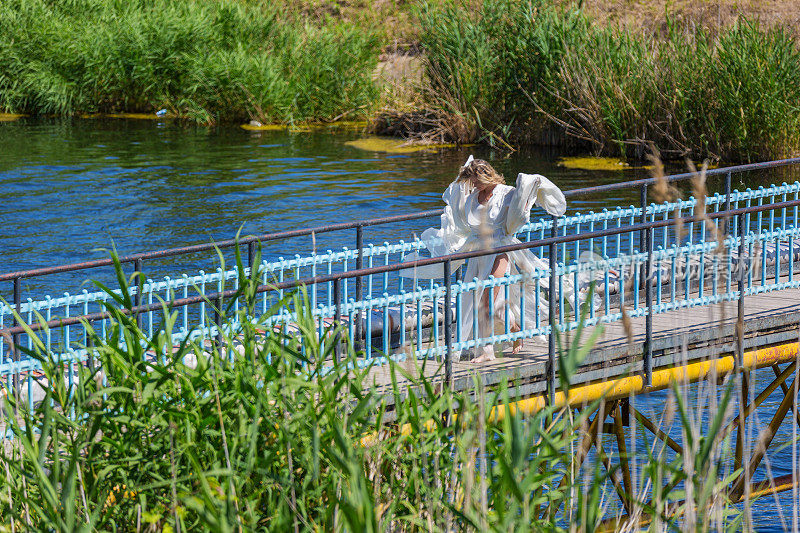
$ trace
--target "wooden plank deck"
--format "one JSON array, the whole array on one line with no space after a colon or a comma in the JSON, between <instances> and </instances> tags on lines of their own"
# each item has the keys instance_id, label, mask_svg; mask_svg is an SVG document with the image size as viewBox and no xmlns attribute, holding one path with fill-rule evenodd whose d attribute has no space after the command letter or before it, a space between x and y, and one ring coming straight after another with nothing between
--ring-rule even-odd
<instances>
[{"instance_id":1,"label":"wooden plank deck","mask_svg":"<svg viewBox=\"0 0 800 533\"><path fill-rule=\"evenodd\" d=\"M670 366L682 361L690 361L731 352L735 349L735 326L738 302L734 301L661 313L653 316L653 369ZM527 339L520 354L512 354L510 344L496 347L497 359L484 363L461 361L453 363L454 386L458 389L469 389L473 387L475 376L479 376L482 383L489 387L507 378L517 387L518 394L529 395L546 390L545 374L548 349L546 341ZM749 296L745 297L745 350L778 343L798 341L800 318L800 289L788 289ZM603 325L602 335L573 380L573 383L593 382L643 371L642 354L645 337L645 317L630 318L632 336L630 341L620 321ZM434 360L423 361L408 357L398 365L408 376L397 374L396 379L401 387L414 387L414 381L423 375L435 381L443 380L444 370L442 364ZM370 376L374 387L387 392L392 382L389 367L385 365L371 370ZM592 328L587 328L583 338L588 338ZM571 342L570 335L575 333L566 333L566 342Z\"/></svg>"}]
</instances>

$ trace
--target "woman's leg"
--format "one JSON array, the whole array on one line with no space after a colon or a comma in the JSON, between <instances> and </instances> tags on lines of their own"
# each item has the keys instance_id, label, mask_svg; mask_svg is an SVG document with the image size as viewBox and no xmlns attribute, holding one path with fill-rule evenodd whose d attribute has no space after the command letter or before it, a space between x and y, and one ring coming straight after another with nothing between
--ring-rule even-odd
<instances>
[{"instance_id":1,"label":"woman's leg","mask_svg":"<svg viewBox=\"0 0 800 533\"><path fill-rule=\"evenodd\" d=\"M489 289L485 289L481 295L480 306L479 315L479 319L483 324L483 330L491 332L494 319L491 306ZM490 275L498 278L506 275L509 268L509 260L507 254L503 253L497 255L491 270ZM473 360L478 363L488 361L495 359L492 345L484 346L483 354ZM494 288L494 301L496 302L499 297L502 287L498 286ZM518 352L521 347L515 342L514 349L514 353Z\"/></svg>"}]
</instances>

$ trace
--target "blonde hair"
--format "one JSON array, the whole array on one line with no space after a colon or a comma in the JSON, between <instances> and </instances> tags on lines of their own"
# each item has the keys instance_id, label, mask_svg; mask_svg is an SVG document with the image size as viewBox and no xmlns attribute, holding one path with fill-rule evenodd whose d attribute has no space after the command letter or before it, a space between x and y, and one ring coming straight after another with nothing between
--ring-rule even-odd
<instances>
[{"instance_id":1,"label":"blonde hair","mask_svg":"<svg viewBox=\"0 0 800 533\"><path fill-rule=\"evenodd\" d=\"M473 187L482 188L492 185L503 184L505 181L503 175L496 171L489 163L484 160L478 159L474 159L460 169L457 179L460 182L469 182Z\"/></svg>"}]
</instances>

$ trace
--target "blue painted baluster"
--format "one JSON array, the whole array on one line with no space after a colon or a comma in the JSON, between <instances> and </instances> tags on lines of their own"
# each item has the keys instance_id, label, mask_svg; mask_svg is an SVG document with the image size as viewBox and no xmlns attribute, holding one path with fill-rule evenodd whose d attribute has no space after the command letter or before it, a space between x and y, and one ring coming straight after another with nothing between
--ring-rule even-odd
<instances>
[{"instance_id":1,"label":"blue painted baluster","mask_svg":"<svg viewBox=\"0 0 800 533\"><path fill-rule=\"evenodd\" d=\"M495 306L495 299L494 294L496 285L494 276L490 275L487 282L487 288L484 292L485 294L488 289L488 295L489 323L487 329L487 337L482 338L483 344L489 346L494 343L493 338L495 334L495 328L494 326L496 313Z\"/></svg>"},{"instance_id":2,"label":"blue painted baluster","mask_svg":"<svg viewBox=\"0 0 800 533\"><path fill-rule=\"evenodd\" d=\"M798 225L800 222L798 219L798 206L794 206L793 210L792 227L792 231L789 243L790 244L789 248L790 252L789 257L790 264L789 265L789 283L793 282L795 247L795 236L797 232ZM795 191L792 199L796 200L800 199L800 182L794 182Z\"/></svg>"},{"instance_id":3,"label":"blue painted baluster","mask_svg":"<svg viewBox=\"0 0 800 533\"><path fill-rule=\"evenodd\" d=\"M400 249L400 253L399 262L402 263L405 259L405 242L402 240L399 241ZM398 289L401 294L404 289L404 279L402 276L398 276Z\"/></svg>"},{"instance_id":4,"label":"blue painted baluster","mask_svg":"<svg viewBox=\"0 0 800 533\"><path fill-rule=\"evenodd\" d=\"M432 303L433 321L432 325L433 329L433 354L438 357L439 353L439 319L440 315L439 310L439 284L432 284L432 288L431 292L432 296Z\"/></svg>"},{"instance_id":5,"label":"blue painted baluster","mask_svg":"<svg viewBox=\"0 0 800 533\"><path fill-rule=\"evenodd\" d=\"M676 302L677 284L677 274L676 267L678 252L678 245L673 243L672 247L670 285L670 301L673 307Z\"/></svg>"},{"instance_id":6,"label":"blue painted baluster","mask_svg":"<svg viewBox=\"0 0 800 533\"><path fill-rule=\"evenodd\" d=\"M767 236L764 232L759 235L760 240L761 256L761 288L765 287L766 283L767 267Z\"/></svg>"},{"instance_id":7,"label":"blue painted baluster","mask_svg":"<svg viewBox=\"0 0 800 533\"><path fill-rule=\"evenodd\" d=\"M421 301L422 299L422 295L421 288L416 288L415 291L416 319L416 329L417 353L421 355L423 337L422 336L422 305Z\"/></svg>"},{"instance_id":8,"label":"blue painted baluster","mask_svg":"<svg viewBox=\"0 0 800 533\"><path fill-rule=\"evenodd\" d=\"M687 303L690 298L691 290L690 292L691 286L690 287L691 279L691 243L684 250L685 258L684 267L685 265L684 280L684 299Z\"/></svg>"},{"instance_id":9,"label":"blue painted baluster","mask_svg":"<svg viewBox=\"0 0 800 533\"><path fill-rule=\"evenodd\" d=\"M564 263L556 263L556 269L558 282L557 297L559 316L559 323L560 331L565 331L564 327L565 319L565 307L564 302L565 300L563 283L564 269L563 267ZM562 261L564 258L562 255Z\"/></svg>"},{"instance_id":10,"label":"blue painted baluster","mask_svg":"<svg viewBox=\"0 0 800 533\"><path fill-rule=\"evenodd\" d=\"M28 407L32 412L33 408L33 370L29 369L26 373ZM27 302L28 313L27 311L27 323L30 324L34 322L33 305L33 300L28 297ZM70 344L70 338L69 334L70 326L64 327L65 335L64 350L68 352ZM66 298L65 311L65 317L69 317L70 296L69 293L64 293ZM33 350L33 343L32 336L28 335L27 338L27 346L29 350ZM59 355L59 360L61 359Z\"/></svg>"},{"instance_id":11,"label":"blue painted baluster","mask_svg":"<svg viewBox=\"0 0 800 533\"><path fill-rule=\"evenodd\" d=\"M607 256L604 256L604 260L605 260L603 276L604 280L604 316L608 316L610 313L610 263Z\"/></svg>"},{"instance_id":12,"label":"blue painted baluster","mask_svg":"<svg viewBox=\"0 0 800 533\"><path fill-rule=\"evenodd\" d=\"M400 343L401 349L405 350L406 344L406 318L407 296L406 292L401 288L399 292L401 298L400 313Z\"/></svg>"},{"instance_id":13,"label":"blue painted baluster","mask_svg":"<svg viewBox=\"0 0 800 533\"><path fill-rule=\"evenodd\" d=\"M476 285L472 292L473 303L472 312L473 323L472 332L475 345L474 343L476 355L477 353L478 343L480 338L479 331L478 316L480 308L480 304L479 291L482 295L482 284L476 277L472 280Z\"/></svg>"},{"instance_id":14,"label":"blue painted baluster","mask_svg":"<svg viewBox=\"0 0 800 533\"><path fill-rule=\"evenodd\" d=\"M753 284L753 272L755 265L754 249L755 243L755 236L752 232L748 232L745 237L747 248L748 246L748 257L750 262L750 266L748 269L747 278L747 285L746 289L751 291Z\"/></svg>"},{"instance_id":15,"label":"blue painted baluster","mask_svg":"<svg viewBox=\"0 0 800 533\"><path fill-rule=\"evenodd\" d=\"M372 314L373 316L372 297L367 295L364 300L365 318L366 325L365 330L365 356L368 361L372 358Z\"/></svg>"},{"instance_id":16,"label":"blue painted baluster","mask_svg":"<svg viewBox=\"0 0 800 533\"><path fill-rule=\"evenodd\" d=\"M628 248L628 253L634 254L636 250L634 244L634 234L637 232L628 232L629 239ZM628 224L633 226L636 222L636 215L638 210L632 205L629 206L630 214Z\"/></svg>"},{"instance_id":17,"label":"blue painted baluster","mask_svg":"<svg viewBox=\"0 0 800 533\"><path fill-rule=\"evenodd\" d=\"M641 271L639 258L638 254L632 256L632 260L633 268L632 272L633 278L633 309L637 311L640 307L640 271Z\"/></svg>"},{"instance_id":18,"label":"blue painted baluster","mask_svg":"<svg viewBox=\"0 0 800 533\"><path fill-rule=\"evenodd\" d=\"M618 261L619 269L619 285L620 305L620 309L624 308L625 302L625 276L627 261Z\"/></svg>"},{"instance_id":19,"label":"blue painted baluster","mask_svg":"<svg viewBox=\"0 0 800 533\"><path fill-rule=\"evenodd\" d=\"M342 265L343 272L349 272L349 262L348 253L349 249L347 247L343 247L342 261ZM349 281L346 277L345 279L343 279L341 284L342 288L342 301L346 301L349 297Z\"/></svg>"},{"instance_id":20,"label":"blue painted baluster","mask_svg":"<svg viewBox=\"0 0 800 533\"><path fill-rule=\"evenodd\" d=\"M369 250L368 255L368 267L373 269L374 265L374 257L375 253L374 249L374 245L370 243L368 247ZM368 277L368 294L371 298L373 295L373 277L375 276L371 273Z\"/></svg>"},{"instance_id":21,"label":"blue painted baluster","mask_svg":"<svg viewBox=\"0 0 800 533\"><path fill-rule=\"evenodd\" d=\"M578 269L580 265L576 261L575 265L575 269L573 273L573 305L574 325L577 325L580 314L580 308L579 293L580 289L579 284L579 271ZM593 318L593 309L591 309L593 306L590 305L590 315L588 317ZM591 294L589 297L591 298Z\"/></svg>"},{"instance_id":22,"label":"blue painted baluster","mask_svg":"<svg viewBox=\"0 0 800 533\"><path fill-rule=\"evenodd\" d=\"M150 278L148 278L145 283L149 290L147 292L147 304L149 305L153 303L154 281ZM148 311L147 313L148 331L149 338L153 338L154 311ZM165 298L166 302L173 301L169 290L170 286L170 279L167 275L165 278L167 284Z\"/></svg>"},{"instance_id":23,"label":"blue painted baluster","mask_svg":"<svg viewBox=\"0 0 800 533\"><path fill-rule=\"evenodd\" d=\"M519 326L520 332L527 332L526 323L526 279L524 274L519 283L520 298L519 317ZM519 338L523 338L526 336L523 335Z\"/></svg>"},{"instance_id":24,"label":"blue painted baluster","mask_svg":"<svg viewBox=\"0 0 800 533\"><path fill-rule=\"evenodd\" d=\"M385 241L384 244L386 250L384 256L384 265L387 266L390 264L389 243ZM385 272L383 276L383 291L388 293L389 289L389 273Z\"/></svg>"},{"instance_id":25,"label":"blue painted baluster","mask_svg":"<svg viewBox=\"0 0 800 533\"><path fill-rule=\"evenodd\" d=\"M206 305L205 300L202 300L200 304L200 330L205 336L206 320ZM206 274L203 269L199 271L201 280L199 286L201 295L205 297L206 291Z\"/></svg>"},{"instance_id":26,"label":"blue painted baluster","mask_svg":"<svg viewBox=\"0 0 800 533\"><path fill-rule=\"evenodd\" d=\"M356 345L355 338L355 332L356 308L357 302L352 297L348 302L347 306L348 310L347 314L348 318L347 330L348 332L348 346L352 347Z\"/></svg>"},{"instance_id":27,"label":"blue painted baluster","mask_svg":"<svg viewBox=\"0 0 800 533\"><path fill-rule=\"evenodd\" d=\"M552 225L552 221L548 221L550 222L546 222L542 223L540 230L540 234L538 238L538 240L543 240L545 237L545 230L547 226L548 230ZM539 247L539 258L543 260L544 254L544 247Z\"/></svg>"},{"instance_id":28,"label":"blue painted baluster","mask_svg":"<svg viewBox=\"0 0 800 533\"><path fill-rule=\"evenodd\" d=\"M328 255L327 264L327 274L331 275L333 271L333 253L331 250L327 250L327 257ZM332 291L333 284L330 280L327 284L327 297L326 301L327 305L331 305L333 300Z\"/></svg>"},{"instance_id":29,"label":"blue painted baluster","mask_svg":"<svg viewBox=\"0 0 800 533\"><path fill-rule=\"evenodd\" d=\"M504 277L504 284L503 288L504 294L504 334L509 336L510 332L510 317L509 315L510 311L509 307L510 297L510 288L509 281L510 277L507 272Z\"/></svg>"},{"instance_id":30,"label":"blue painted baluster","mask_svg":"<svg viewBox=\"0 0 800 533\"><path fill-rule=\"evenodd\" d=\"M387 357L390 355L390 337L391 331L389 326L390 322L389 307L389 296L388 292L384 292L383 295L384 300L383 313L383 355Z\"/></svg>"},{"instance_id":31,"label":"blue painted baluster","mask_svg":"<svg viewBox=\"0 0 800 533\"><path fill-rule=\"evenodd\" d=\"M662 276L663 266L665 255L665 251L664 247L660 246L657 249L659 259L657 263L656 278L656 304L660 309L662 301Z\"/></svg>"},{"instance_id":32,"label":"blue painted baluster","mask_svg":"<svg viewBox=\"0 0 800 533\"><path fill-rule=\"evenodd\" d=\"M699 275L698 284L698 295L701 299L704 295L704 286L705 264L705 254L706 232L706 224L701 224L700 227L702 247L700 250L700 258L698 268Z\"/></svg>"},{"instance_id":33,"label":"blue painted baluster","mask_svg":"<svg viewBox=\"0 0 800 533\"><path fill-rule=\"evenodd\" d=\"M71 349L71 327L68 325L64 327L64 352L69 352ZM64 317L67 318L71 316L71 297L70 293L66 292L64 294L65 301L64 308ZM32 314L33 303L32 299L28 297L28 322L29 324L33 322L33 312ZM30 336L28 346L30 350L32 348Z\"/></svg>"},{"instance_id":34,"label":"blue painted baluster","mask_svg":"<svg viewBox=\"0 0 800 533\"><path fill-rule=\"evenodd\" d=\"M217 283L217 291L222 293L225 289L225 274L221 267L217 267L218 280ZM224 317L222 321L222 325L217 327L220 331L216 331L218 336L224 328L224 323L228 317ZM220 316L222 316L227 302L223 300L223 304L219 311ZM231 358L231 346L228 346L227 350L229 358Z\"/></svg>"},{"instance_id":35,"label":"blue painted baluster","mask_svg":"<svg viewBox=\"0 0 800 533\"><path fill-rule=\"evenodd\" d=\"M52 318L52 298L48 294L45 299L46 304L46 308L45 319L49 322ZM48 355L53 353L52 346L52 332L49 327L46 332L46 341L45 341ZM84 293L88 292L84 288ZM85 341L85 334L84 336L84 343Z\"/></svg>"}]
</instances>

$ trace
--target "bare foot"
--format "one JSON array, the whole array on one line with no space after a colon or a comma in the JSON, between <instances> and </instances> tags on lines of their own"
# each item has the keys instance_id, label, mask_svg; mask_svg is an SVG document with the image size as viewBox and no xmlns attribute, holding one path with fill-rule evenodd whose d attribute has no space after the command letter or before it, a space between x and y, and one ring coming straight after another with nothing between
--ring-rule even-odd
<instances>
[{"instance_id":1,"label":"bare foot","mask_svg":"<svg viewBox=\"0 0 800 533\"><path fill-rule=\"evenodd\" d=\"M523 346L523 339L518 339L513 342L512 351L513 354L518 354L521 350ZM510 331L513 333L520 332L520 327L515 324L511 327Z\"/></svg>"},{"instance_id":2,"label":"bare foot","mask_svg":"<svg viewBox=\"0 0 800 533\"><path fill-rule=\"evenodd\" d=\"M483 354L473 359L472 362L477 364L491 361L496 359L493 350L489 351L484 351Z\"/></svg>"}]
</instances>

